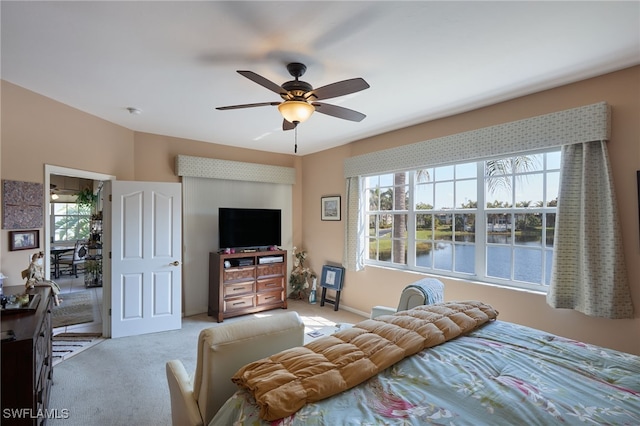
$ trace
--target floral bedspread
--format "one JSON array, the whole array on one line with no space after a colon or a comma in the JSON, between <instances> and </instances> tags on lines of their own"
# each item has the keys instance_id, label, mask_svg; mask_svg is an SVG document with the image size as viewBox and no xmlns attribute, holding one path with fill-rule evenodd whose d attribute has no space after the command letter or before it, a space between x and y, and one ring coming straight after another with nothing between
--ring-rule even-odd
<instances>
[{"instance_id":1,"label":"floral bedspread","mask_svg":"<svg viewBox=\"0 0 640 426\"><path fill-rule=\"evenodd\" d=\"M308 404L292 416L269 423L260 420L258 408L252 403L252 395L239 390L217 413L209 425L415 425L436 424L459 425L500 425L523 424L531 425L588 424L640 425L640 357L563 338L537 330L501 321L494 321L473 332L406 358L359 386L317 403Z\"/></svg>"}]
</instances>

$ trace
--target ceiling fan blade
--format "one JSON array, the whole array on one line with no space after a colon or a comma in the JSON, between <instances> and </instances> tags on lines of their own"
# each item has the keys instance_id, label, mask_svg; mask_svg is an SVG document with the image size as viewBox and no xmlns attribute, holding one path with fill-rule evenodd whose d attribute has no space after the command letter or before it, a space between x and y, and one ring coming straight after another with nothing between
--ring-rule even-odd
<instances>
[{"instance_id":1,"label":"ceiling fan blade","mask_svg":"<svg viewBox=\"0 0 640 426\"><path fill-rule=\"evenodd\" d=\"M352 78L354 79L344 80L317 88L305 94L306 98L314 97L319 100L332 98L357 92L369 88L369 84L362 78Z\"/></svg>"},{"instance_id":2,"label":"ceiling fan blade","mask_svg":"<svg viewBox=\"0 0 640 426\"><path fill-rule=\"evenodd\" d=\"M256 72L241 70L236 71L242 75L256 83L278 94L285 94L288 92L280 86L273 82L255 73Z\"/></svg>"},{"instance_id":3,"label":"ceiling fan blade","mask_svg":"<svg viewBox=\"0 0 640 426\"><path fill-rule=\"evenodd\" d=\"M343 119L359 122L363 120L366 116L366 115L356 111L342 107L334 105L317 102L313 102L312 105L316 108L315 111L321 113Z\"/></svg>"},{"instance_id":4,"label":"ceiling fan blade","mask_svg":"<svg viewBox=\"0 0 640 426\"><path fill-rule=\"evenodd\" d=\"M216 107L217 110L228 110L235 109L248 108L264 106L276 106L280 104L282 102L264 102L260 103L245 104L237 105L219 107Z\"/></svg>"},{"instance_id":5,"label":"ceiling fan blade","mask_svg":"<svg viewBox=\"0 0 640 426\"><path fill-rule=\"evenodd\" d=\"M291 123L285 119L283 121L283 126L282 124L283 131L285 131L295 129L296 125L295 123Z\"/></svg>"}]
</instances>

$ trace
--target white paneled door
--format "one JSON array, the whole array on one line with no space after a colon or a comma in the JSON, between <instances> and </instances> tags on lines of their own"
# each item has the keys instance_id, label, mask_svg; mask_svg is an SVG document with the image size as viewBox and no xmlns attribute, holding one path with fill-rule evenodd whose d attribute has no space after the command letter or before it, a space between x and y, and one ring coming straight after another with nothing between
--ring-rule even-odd
<instances>
[{"instance_id":1,"label":"white paneled door","mask_svg":"<svg viewBox=\"0 0 640 426\"><path fill-rule=\"evenodd\" d=\"M181 183L113 181L111 187L111 282L111 337L121 337L177 329L181 328L181 281L182 271L181 248Z\"/></svg>"}]
</instances>

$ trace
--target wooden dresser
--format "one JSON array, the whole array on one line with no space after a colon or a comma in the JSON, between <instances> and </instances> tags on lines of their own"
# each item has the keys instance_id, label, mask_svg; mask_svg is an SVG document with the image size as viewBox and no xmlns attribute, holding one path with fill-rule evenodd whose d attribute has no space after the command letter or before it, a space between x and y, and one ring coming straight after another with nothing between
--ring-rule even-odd
<instances>
[{"instance_id":1,"label":"wooden dresser","mask_svg":"<svg viewBox=\"0 0 640 426\"><path fill-rule=\"evenodd\" d=\"M231 254L210 253L209 298L208 315L215 317L217 322L221 322L226 318L278 308L287 308L286 298L287 294L287 251L283 250L271 251L246 252Z\"/></svg>"},{"instance_id":2,"label":"wooden dresser","mask_svg":"<svg viewBox=\"0 0 640 426\"><path fill-rule=\"evenodd\" d=\"M52 360L52 292L50 286L41 286L27 292L31 294L38 294L40 298L37 308L33 311L17 313L2 313L1 324L4 339L5 333L12 330L15 335L15 340L3 340L1 344L1 407L0 416L2 425L41 425L46 423L48 405L53 373ZM5 295L23 293L25 288L21 286L5 287Z\"/></svg>"}]
</instances>

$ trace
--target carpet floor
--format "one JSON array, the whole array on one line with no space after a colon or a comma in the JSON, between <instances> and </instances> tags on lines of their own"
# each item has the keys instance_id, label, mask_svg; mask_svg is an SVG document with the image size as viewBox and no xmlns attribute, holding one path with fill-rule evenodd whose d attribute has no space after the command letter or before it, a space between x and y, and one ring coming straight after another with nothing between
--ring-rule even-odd
<instances>
[{"instance_id":1,"label":"carpet floor","mask_svg":"<svg viewBox=\"0 0 640 426\"><path fill-rule=\"evenodd\" d=\"M202 329L221 325L205 314L182 318L182 329L171 331L106 340L57 365L54 370L49 409L68 410L69 417L65 419L48 419L47 426L139 426L171 426L170 399L165 370L166 362L173 359L181 359L190 375L195 371L197 339ZM336 312L330 307L322 307L301 301L289 301L289 309L299 312L305 324L305 343L315 339L306 333L316 330L327 331L335 330L337 323L353 323L361 321L363 317L344 310ZM256 314L227 319L223 324L266 315L278 315L289 310L277 309Z\"/></svg>"},{"instance_id":2,"label":"carpet floor","mask_svg":"<svg viewBox=\"0 0 640 426\"><path fill-rule=\"evenodd\" d=\"M94 292L90 290L68 293L60 295L62 301L59 306L54 306L52 314L52 327L54 328L90 322L94 321Z\"/></svg>"}]
</instances>

